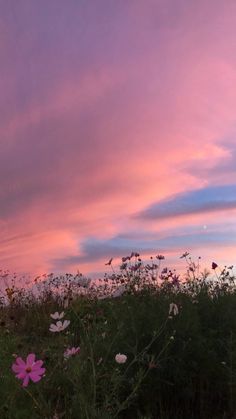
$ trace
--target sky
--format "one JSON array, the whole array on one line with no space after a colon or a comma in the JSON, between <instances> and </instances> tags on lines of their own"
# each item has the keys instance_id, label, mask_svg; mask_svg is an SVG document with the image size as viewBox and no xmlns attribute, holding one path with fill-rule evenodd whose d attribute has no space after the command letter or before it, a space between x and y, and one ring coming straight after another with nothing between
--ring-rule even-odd
<instances>
[{"instance_id":1,"label":"sky","mask_svg":"<svg viewBox=\"0 0 236 419\"><path fill-rule=\"evenodd\" d=\"M107 271L106 262L113 256L115 266L120 264L121 257L137 250L144 259L159 254L164 254L166 265L174 265L178 268L184 262L178 258L188 250L194 259L201 255L203 265L210 267L212 260L223 266L236 263L236 0L66 0L12 0L0 3L0 267L14 272L38 275L45 273L80 272L94 278Z\"/></svg>"}]
</instances>

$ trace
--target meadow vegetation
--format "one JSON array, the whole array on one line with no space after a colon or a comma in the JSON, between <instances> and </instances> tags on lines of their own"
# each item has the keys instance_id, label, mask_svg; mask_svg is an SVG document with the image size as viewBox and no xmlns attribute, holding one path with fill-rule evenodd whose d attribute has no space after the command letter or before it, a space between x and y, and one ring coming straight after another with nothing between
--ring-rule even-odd
<instances>
[{"instance_id":1,"label":"meadow vegetation","mask_svg":"<svg viewBox=\"0 0 236 419\"><path fill-rule=\"evenodd\" d=\"M2 303L0 309L0 418L7 419L108 419L112 418L145 419L230 419L236 418L236 286L233 266L220 268L213 261L210 271L201 272L200 261L194 262L186 251L181 257L186 264L186 275L181 277L166 267L164 258L161 254L150 258L150 263L144 264L139 254L133 253L123 258L119 270L115 273L111 258L108 264L112 272L99 281L91 281L80 274L55 277L51 274L34 280L34 287L20 287L8 272L1 272L2 286Z\"/></svg>"}]
</instances>

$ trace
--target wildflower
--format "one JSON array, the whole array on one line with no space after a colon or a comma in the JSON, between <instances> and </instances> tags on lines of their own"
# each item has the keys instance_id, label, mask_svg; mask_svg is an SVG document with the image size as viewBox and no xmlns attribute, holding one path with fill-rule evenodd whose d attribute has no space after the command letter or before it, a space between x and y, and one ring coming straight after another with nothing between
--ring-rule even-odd
<instances>
[{"instance_id":1,"label":"wildflower","mask_svg":"<svg viewBox=\"0 0 236 419\"><path fill-rule=\"evenodd\" d=\"M179 257L181 258L186 258L189 254L190 253L186 252L181 256Z\"/></svg>"},{"instance_id":2,"label":"wildflower","mask_svg":"<svg viewBox=\"0 0 236 419\"><path fill-rule=\"evenodd\" d=\"M122 257L122 261L123 263L127 261L128 260L130 260L131 256L125 256L127 257Z\"/></svg>"},{"instance_id":3,"label":"wildflower","mask_svg":"<svg viewBox=\"0 0 236 419\"><path fill-rule=\"evenodd\" d=\"M104 264L107 265L111 265L111 264L113 260L113 258L112 258L106 263Z\"/></svg>"},{"instance_id":4,"label":"wildflower","mask_svg":"<svg viewBox=\"0 0 236 419\"><path fill-rule=\"evenodd\" d=\"M42 368L43 362L42 360L35 361L35 354L33 353L27 356L26 362L23 361L21 357L16 358L16 362L12 365L12 369L15 374L16 372L16 377L24 381L23 382L22 386L27 388L30 378L33 382L37 382L41 380L42 376L45 372L45 368Z\"/></svg>"},{"instance_id":5,"label":"wildflower","mask_svg":"<svg viewBox=\"0 0 236 419\"><path fill-rule=\"evenodd\" d=\"M174 336L171 336L170 339L171 340L173 341L174 340Z\"/></svg>"},{"instance_id":6,"label":"wildflower","mask_svg":"<svg viewBox=\"0 0 236 419\"><path fill-rule=\"evenodd\" d=\"M169 315L173 314L175 317L179 312L179 310L177 305L173 303L171 303L169 307Z\"/></svg>"},{"instance_id":7,"label":"wildflower","mask_svg":"<svg viewBox=\"0 0 236 419\"><path fill-rule=\"evenodd\" d=\"M73 347L71 348L67 348L65 352L64 353L64 358L67 359L76 355L80 352L80 347Z\"/></svg>"},{"instance_id":8,"label":"wildflower","mask_svg":"<svg viewBox=\"0 0 236 419\"><path fill-rule=\"evenodd\" d=\"M180 283L179 279L179 275L174 274L172 277L172 285L174 285L178 287L179 287Z\"/></svg>"},{"instance_id":9,"label":"wildflower","mask_svg":"<svg viewBox=\"0 0 236 419\"><path fill-rule=\"evenodd\" d=\"M50 317L54 319L55 320L59 320L63 318L64 316L64 312L61 312L60 314L57 312L53 313L55 314L50 314Z\"/></svg>"},{"instance_id":10,"label":"wildflower","mask_svg":"<svg viewBox=\"0 0 236 419\"><path fill-rule=\"evenodd\" d=\"M131 272L132 271L136 271L141 267L141 263L139 261L139 263L135 265L130 267Z\"/></svg>"},{"instance_id":11,"label":"wildflower","mask_svg":"<svg viewBox=\"0 0 236 419\"><path fill-rule=\"evenodd\" d=\"M55 324L51 324L49 330L52 332L59 332L64 330L65 329L69 326L70 322L69 320L65 320L64 322L59 321Z\"/></svg>"},{"instance_id":12,"label":"wildflower","mask_svg":"<svg viewBox=\"0 0 236 419\"><path fill-rule=\"evenodd\" d=\"M163 260L166 258L162 255L158 255L155 257L159 260Z\"/></svg>"},{"instance_id":13,"label":"wildflower","mask_svg":"<svg viewBox=\"0 0 236 419\"><path fill-rule=\"evenodd\" d=\"M126 362L127 358L127 356L123 354L118 353L115 357L116 362L120 364L122 364Z\"/></svg>"},{"instance_id":14,"label":"wildflower","mask_svg":"<svg viewBox=\"0 0 236 419\"><path fill-rule=\"evenodd\" d=\"M218 266L215 262L212 262L212 269L215 270Z\"/></svg>"}]
</instances>

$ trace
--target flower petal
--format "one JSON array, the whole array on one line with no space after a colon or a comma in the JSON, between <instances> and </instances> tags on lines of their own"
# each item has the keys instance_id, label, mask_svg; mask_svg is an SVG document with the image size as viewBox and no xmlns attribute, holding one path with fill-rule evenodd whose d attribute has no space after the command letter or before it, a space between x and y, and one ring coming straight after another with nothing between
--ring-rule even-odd
<instances>
[{"instance_id":1,"label":"flower petal","mask_svg":"<svg viewBox=\"0 0 236 419\"><path fill-rule=\"evenodd\" d=\"M16 363L21 366L25 368L26 366L26 364L21 357L17 357L16 359Z\"/></svg>"},{"instance_id":2,"label":"flower petal","mask_svg":"<svg viewBox=\"0 0 236 419\"><path fill-rule=\"evenodd\" d=\"M58 327L54 324L51 324L49 330L52 332L57 332L58 331Z\"/></svg>"},{"instance_id":3,"label":"flower petal","mask_svg":"<svg viewBox=\"0 0 236 419\"><path fill-rule=\"evenodd\" d=\"M33 363L34 365L35 359L35 355L36 354L32 353L28 355L26 361L27 366L32 366Z\"/></svg>"},{"instance_id":4,"label":"flower petal","mask_svg":"<svg viewBox=\"0 0 236 419\"><path fill-rule=\"evenodd\" d=\"M26 371L23 371L16 375L16 376L18 379L22 379L23 380L27 374Z\"/></svg>"},{"instance_id":5,"label":"flower petal","mask_svg":"<svg viewBox=\"0 0 236 419\"><path fill-rule=\"evenodd\" d=\"M38 370L30 372L37 375L43 375L45 373L46 369L44 368L39 368Z\"/></svg>"},{"instance_id":6,"label":"flower petal","mask_svg":"<svg viewBox=\"0 0 236 419\"><path fill-rule=\"evenodd\" d=\"M29 375L31 380L34 382L37 382L41 380L43 378L41 376L35 373L30 373Z\"/></svg>"},{"instance_id":7,"label":"flower petal","mask_svg":"<svg viewBox=\"0 0 236 419\"><path fill-rule=\"evenodd\" d=\"M27 387L29 383L29 374L26 374L22 385L23 387Z\"/></svg>"},{"instance_id":8,"label":"flower petal","mask_svg":"<svg viewBox=\"0 0 236 419\"><path fill-rule=\"evenodd\" d=\"M43 365L43 361L41 360L39 360L35 362L32 366L32 371L36 371L37 370Z\"/></svg>"},{"instance_id":9,"label":"flower petal","mask_svg":"<svg viewBox=\"0 0 236 419\"><path fill-rule=\"evenodd\" d=\"M26 370L25 369L23 366L15 364L13 364L12 367L12 371L16 373L18 373L22 371L22 370Z\"/></svg>"}]
</instances>

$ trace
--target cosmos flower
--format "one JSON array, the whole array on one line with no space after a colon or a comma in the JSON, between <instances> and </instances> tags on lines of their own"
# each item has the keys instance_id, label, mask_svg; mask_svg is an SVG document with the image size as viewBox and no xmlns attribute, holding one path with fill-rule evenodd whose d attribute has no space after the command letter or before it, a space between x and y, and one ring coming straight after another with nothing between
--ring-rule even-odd
<instances>
[{"instance_id":1,"label":"cosmos flower","mask_svg":"<svg viewBox=\"0 0 236 419\"><path fill-rule=\"evenodd\" d=\"M141 263L139 261L139 263L134 265L130 267L130 270L135 272L136 271L141 267Z\"/></svg>"},{"instance_id":2,"label":"cosmos flower","mask_svg":"<svg viewBox=\"0 0 236 419\"><path fill-rule=\"evenodd\" d=\"M123 263L126 262L126 261L131 259L132 255L131 253L131 256L122 257L122 261Z\"/></svg>"},{"instance_id":3,"label":"cosmos flower","mask_svg":"<svg viewBox=\"0 0 236 419\"><path fill-rule=\"evenodd\" d=\"M55 320L61 320L64 316L64 312L62 312L59 314L58 312L54 312L56 313L50 315L50 317L54 319Z\"/></svg>"},{"instance_id":4,"label":"cosmos flower","mask_svg":"<svg viewBox=\"0 0 236 419\"><path fill-rule=\"evenodd\" d=\"M60 332L64 330L69 326L70 322L69 320L65 320L64 322L59 321L55 324L51 324L49 330L52 332Z\"/></svg>"},{"instance_id":5,"label":"cosmos flower","mask_svg":"<svg viewBox=\"0 0 236 419\"><path fill-rule=\"evenodd\" d=\"M190 255L188 254L190 253L186 252L181 256L179 257L182 258L186 258L186 257Z\"/></svg>"},{"instance_id":6,"label":"cosmos flower","mask_svg":"<svg viewBox=\"0 0 236 419\"><path fill-rule=\"evenodd\" d=\"M127 356L123 354L118 353L115 357L116 362L120 364L122 364L126 362L127 358Z\"/></svg>"},{"instance_id":7,"label":"cosmos flower","mask_svg":"<svg viewBox=\"0 0 236 419\"><path fill-rule=\"evenodd\" d=\"M158 255L155 257L159 260L163 260L166 258L162 255Z\"/></svg>"},{"instance_id":8,"label":"cosmos flower","mask_svg":"<svg viewBox=\"0 0 236 419\"><path fill-rule=\"evenodd\" d=\"M112 258L106 263L104 264L107 265L111 265L111 264L113 260L113 258Z\"/></svg>"},{"instance_id":9,"label":"cosmos flower","mask_svg":"<svg viewBox=\"0 0 236 419\"><path fill-rule=\"evenodd\" d=\"M12 365L12 369L14 373L15 373L17 378L23 380L23 384L22 385L23 387L27 387L29 383L29 379L36 383L37 382L41 380L42 376L45 372L45 368L42 368L43 362L42 360L35 361L35 355L36 354L32 353L27 356L26 362L21 359L23 358L19 357L16 358L16 362Z\"/></svg>"},{"instance_id":10,"label":"cosmos flower","mask_svg":"<svg viewBox=\"0 0 236 419\"><path fill-rule=\"evenodd\" d=\"M215 262L212 262L212 269L215 270L218 266Z\"/></svg>"},{"instance_id":11,"label":"cosmos flower","mask_svg":"<svg viewBox=\"0 0 236 419\"><path fill-rule=\"evenodd\" d=\"M173 314L175 317L179 312L179 310L177 305L173 303L171 303L169 307L169 315Z\"/></svg>"},{"instance_id":12,"label":"cosmos flower","mask_svg":"<svg viewBox=\"0 0 236 419\"><path fill-rule=\"evenodd\" d=\"M174 285L178 287L179 287L180 283L179 279L179 275L174 274L172 277L172 285Z\"/></svg>"},{"instance_id":13,"label":"cosmos flower","mask_svg":"<svg viewBox=\"0 0 236 419\"><path fill-rule=\"evenodd\" d=\"M80 347L70 347L72 348L67 348L65 352L64 353L64 358L67 359L76 355L80 352Z\"/></svg>"}]
</instances>

